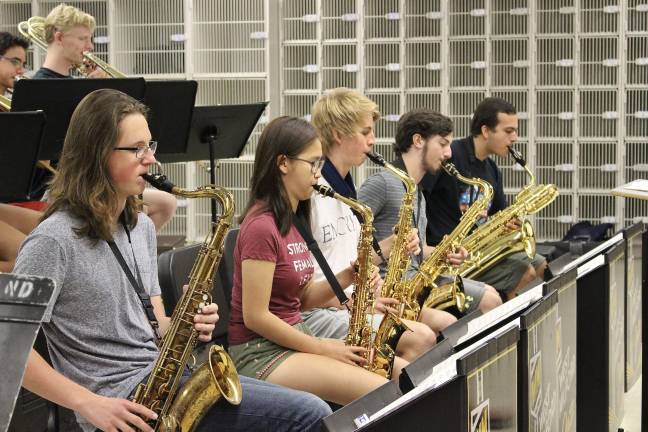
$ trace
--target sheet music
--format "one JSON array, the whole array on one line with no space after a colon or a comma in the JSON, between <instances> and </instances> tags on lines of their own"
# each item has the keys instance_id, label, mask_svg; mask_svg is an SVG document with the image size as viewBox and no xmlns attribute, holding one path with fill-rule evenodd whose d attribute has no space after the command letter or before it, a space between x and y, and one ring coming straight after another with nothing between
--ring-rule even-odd
<instances>
[{"instance_id":1,"label":"sheet music","mask_svg":"<svg viewBox=\"0 0 648 432\"><path fill-rule=\"evenodd\" d=\"M370 421L364 424L372 422L381 417L388 414L403 405L419 396L427 391L441 386L457 376L456 364L458 359L477 349L491 340L505 333L511 329L520 327L520 319L519 317L511 322L462 350L452 355L445 360L434 366L429 376L422 381L418 386L370 416Z\"/></svg>"}]
</instances>

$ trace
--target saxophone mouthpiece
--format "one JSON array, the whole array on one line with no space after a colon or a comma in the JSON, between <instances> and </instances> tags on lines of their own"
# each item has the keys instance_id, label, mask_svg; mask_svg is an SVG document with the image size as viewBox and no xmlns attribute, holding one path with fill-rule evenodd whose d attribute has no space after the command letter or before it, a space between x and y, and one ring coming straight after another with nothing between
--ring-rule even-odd
<instances>
[{"instance_id":1,"label":"saxophone mouthpiece","mask_svg":"<svg viewBox=\"0 0 648 432\"><path fill-rule=\"evenodd\" d=\"M459 173L454 164L450 162L446 161L442 162L442 168L450 175L454 177L458 177Z\"/></svg>"},{"instance_id":2,"label":"saxophone mouthpiece","mask_svg":"<svg viewBox=\"0 0 648 432\"><path fill-rule=\"evenodd\" d=\"M370 152L366 154L370 160L380 166L385 167L386 163L382 155L379 154L374 152Z\"/></svg>"},{"instance_id":3,"label":"saxophone mouthpiece","mask_svg":"<svg viewBox=\"0 0 648 432\"><path fill-rule=\"evenodd\" d=\"M142 177L155 188L169 193L173 193L173 189L175 188L175 185L169 181L165 175L160 173L155 174L143 174Z\"/></svg>"},{"instance_id":4,"label":"saxophone mouthpiece","mask_svg":"<svg viewBox=\"0 0 648 432\"><path fill-rule=\"evenodd\" d=\"M516 162L523 167L527 166L526 165L526 161L518 150L514 148L509 146L508 149L509 152Z\"/></svg>"},{"instance_id":5,"label":"saxophone mouthpiece","mask_svg":"<svg viewBox=\"0 0 648 432\"><path fill-rule=\"evenodd\" d=\"M312 186L314 190L324 196L325 196L333 198L335 193L333 189L327 186L318 184L316 184Z\"/></svg>"}]
</instances>

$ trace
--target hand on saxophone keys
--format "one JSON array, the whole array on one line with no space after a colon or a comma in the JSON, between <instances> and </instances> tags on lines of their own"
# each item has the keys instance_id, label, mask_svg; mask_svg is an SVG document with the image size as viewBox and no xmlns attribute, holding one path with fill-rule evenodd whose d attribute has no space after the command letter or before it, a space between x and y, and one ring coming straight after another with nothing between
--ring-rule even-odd
<instances>
[{"instance_id":1,"label":"hand on saxophone keys","mask_svg":"<svg viewBox=\"0 0 648 432\"><path fill-rule=\"evenodd\" d=\"M447 262L454 267L458 267L464 262L468 255L468 251L463 247L459 247L453 251L447 253Z\"/></svg>"},{"instance_id":2,"label":"hand on saxophone keys","mask_svg":"<svg viewBox=\"0 0 648 432\"><path fill-rule=\"evenodd\" d=\"M363 365L367 362L365 358L366 349L358 346L345 345L344 341L337 339L322 338L320 341L320 350L319 354L341 361L341 362L353 365Z\"/></svg>"},{"instance_id":3,"label":"hand on saxophone keys","mask_svg":"<svg viewBox=\"0 0 648 432\"><path fill-rule=\"evenodd\" d=\"M518 230L522 227L522 223L520 219L516 217L512 217L506 224L506 229L510 232Z\"/></svg>"},{"instance_id":4,"label":"hand on saxophone keys","mask_svg":"<svg viewBox=\"0 0 648 432\"><path fill-rule=\"evenodd\" d=\"M207 342L211 341L213 331L215 328L215 324L219 321L218 309L218 305L210 302L209 304L202 302L199 306L197 313L194 317L194 327L199 334L198 339L202 342ZM183 294L187 291L189 285L183 285ZM211 300L206 296L204 296L205 302Z\"/></svg>"},{"instance_id":5,"label":"hand on saxophone keys","mask_svg":"<svg viewBox=\"0 0 648 432\"><path fill-rule=\"evenodd\" d=\"M137 403L125 399L108 397L95 394L91 394L90 397L83 398L81 403L75 410L93 425L102 431L115 430L132 430L129 425L143 432L154 432L152 428L145 422L149 420L156 420L158 416L155 412Z\"/></svg>"}]
</instances>

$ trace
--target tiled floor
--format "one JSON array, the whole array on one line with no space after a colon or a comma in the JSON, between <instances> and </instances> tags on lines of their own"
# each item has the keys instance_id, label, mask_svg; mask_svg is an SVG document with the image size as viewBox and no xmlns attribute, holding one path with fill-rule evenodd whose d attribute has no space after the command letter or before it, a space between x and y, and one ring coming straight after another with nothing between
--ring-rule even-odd
<instances>
[{"instance_id":1,"label":"tiled floor","mask_svg":"<svg viewBox=\"0 0 648 432\"><path fill-rule=\"evenodd\" d=\"M623 421L621 425L625 432L641 432L641 423L640 419L641 413L641 398L642 376L639 379L625 396L625 402L624 409L625 413Z\"/></svg>"}]
</instances>

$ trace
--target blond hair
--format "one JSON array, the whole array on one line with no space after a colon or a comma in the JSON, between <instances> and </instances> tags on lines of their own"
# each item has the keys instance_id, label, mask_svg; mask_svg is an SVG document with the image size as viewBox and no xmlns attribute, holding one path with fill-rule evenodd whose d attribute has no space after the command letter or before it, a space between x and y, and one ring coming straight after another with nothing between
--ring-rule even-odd
<instances>
[{"instance_id":1,"label":"blond hair","mask_svg":"<svg viewBox=\"0 0 648 432\"><path fill-rule=\"evenodd\" d=\"M335 88L318 99L315 103L312 109L312 122L319 134L324 154L328 154L334 142L334 130L345 137L354 134L363 118L370 114L375 122L380 116L377 104L372 101L363 95L354 90L346 88Z\"/></svg>"},{"instance_id":2,"label":"blond hair","mask_svg":"<svg viewBox=\"0 0 648 432\"><path fill-rule=\"evenodd\" d=\"M54 35L56 31L66 32L75 27L79 26L86 27L90 32L94 32L96 25L95 18L91 15L82 11L75 7L61 3L50 12L45 19L44 27L46 43L52 43L54 39Z\"/></svg>"}]
</instances>

